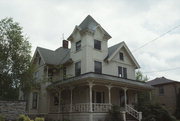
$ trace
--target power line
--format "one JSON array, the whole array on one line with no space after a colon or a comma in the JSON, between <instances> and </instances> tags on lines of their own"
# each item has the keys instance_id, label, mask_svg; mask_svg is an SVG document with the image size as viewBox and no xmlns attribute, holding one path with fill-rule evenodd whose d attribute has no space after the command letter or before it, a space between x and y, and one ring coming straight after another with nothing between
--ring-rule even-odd
<instances>
[{"instance_id":1,"label":"power line","mask_svg":"<svg viewBox=\"0 0 180 121\"><path fill-rule=\"evenodd\" d=\"M173 28L164 33L150 41L137 48L132 51L133 52L134 52L146 46L152 42L161 38L172 31L180 27L180 25L179 25L177 26L176 26Z\"/></svg>"},{"instance_id":2,"label":"power line","mask_svg":"<svg viewBox=\"0 0 180 121\"><path fill-rule=\"evenodd\" d=\"M172 68L164 70L155 71L145 72L143 73L153 73L160 72L171 71L180 69L180 67L175 67L177 68Z\"/></svg>"}]
</instances>

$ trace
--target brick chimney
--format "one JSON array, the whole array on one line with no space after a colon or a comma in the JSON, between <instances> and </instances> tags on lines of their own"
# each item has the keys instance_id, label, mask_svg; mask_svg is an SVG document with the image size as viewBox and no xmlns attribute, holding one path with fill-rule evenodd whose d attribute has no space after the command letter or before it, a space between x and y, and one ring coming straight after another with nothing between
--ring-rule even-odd
<instances>
[{"instance_id":1,"label":"brick chimney","mask_svg":"<svg viewBox=\"0 0 180 121\"><path fill-rule=\"evenodd\" d=\"M68 48L68 41L67 40L63 40L63 48Z\"/></svg>"}]
</instances>

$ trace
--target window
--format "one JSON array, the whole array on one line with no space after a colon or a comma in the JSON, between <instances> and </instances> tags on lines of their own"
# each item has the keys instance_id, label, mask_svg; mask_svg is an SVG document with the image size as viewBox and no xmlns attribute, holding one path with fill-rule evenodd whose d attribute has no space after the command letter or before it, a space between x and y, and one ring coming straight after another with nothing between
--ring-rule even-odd
<instances>
[{"instance_id":1,"label":"window","mask_svg":"<svg viewBox=\"0 0 180 121\"><path fill-rule=\"evenodd\" d=\"M39 66L41 63L41 58L39 57L38 62Z\"/></svg>"},{"instance_id":2,"label":"window","mask_svg":"<svg viewBox=\"0 0 180 121\"><path fill-rule=\"evenodd\" d=\"M101 50L101 41L97 40L94 40L94 48L100 50Z\"/></svg>"},{"instance_id":3,"label":"window","mask_svg":"<svg viewBox=\"0 0 180 121\"><path fill-rule=\"evenodd\" d=\"M81 48L81 40L77 42L76 43L76 51L79 51Z\"/></svg>"},{"instance_id":4,"label":"window","mask_svg":"<svg viewBox=\"0 0 180 121\"><path fill-rule=\"evenodd\" d=\"M63 79L66 79L66 67L63 67Z\"/></svg>"},{"instance_id":5,"label":"window","mask_svg":"<svg viewBox=\"0 0 180 121\"><path fill-rule=\"evenodd\" d=\"M105 94L102 90L102 92L98 91L93 91L92 96L93 101L91 102L96 103L105 103Z\"/></svg>"},{"instance_id":6,"label":"window","mask_svg":"<svg viewBox=\"0 0 180 121\"><path fill-rule=\"evenodd\" d=\"M81 73L81 62L79 61L80 62L76 62L75 65L75 76L79 76Z\"/></svg>"},{"instance_id":7,"label":"window","mask_svg":"<svg viewBox=\"0 0 180 121\"><path fill-rule=\"evenodd\" d=\"M49 79L53 79L53 74L54 76L53 69L48 69L48 77Z\"/></svg>"},{"instance_id":8,"label":"window","mask_svg":"<svg viewBox=\"0 0 180 121\"><path fill-rule=\"evenodd\" d=\"M124 56L122 52L120 52L119 55L119 59L123 61L124 60Z\"/></svg>"},{"instance_id":9,"label":"window","mask_svg":"<svg viewBox=\"0 0 180 121\"><path fill-rule=\"evenodd\" d=\"M57 93L55 93L54 98L54 105L58 105L59 103L59 94Z\"/></svg>"},{"instance_id":10,"label":"window","mask_svg":"<svg viewBox=\"0 0 180 121\"><path fill-rule=\"evenodd\" d=\"M34 78L37 79L39 78L39 72L37 70L34 74Z\"/></svg>"},{"instance_id":11,"label":"window","mask_svg":"<svg viewBox=\"0 0 180 121\"><path fill-rule=\"evenodd\" d=\"M119 65L118 70L118 76L120 77L127 78L127 68L121 67Z\"/></svg>"},{"instance_id":12,"label":"window","mask_svg":"<svg viewBox=\"0 0 180 121\"><path fill-rule=\"evenodd\" d=\"M94 72L97 73L101 74L102 72L102 63L97 61L94 61Z\"/></svg>"},{"instance_id":13,"label":"window","mask_svg":"<svg viewBox=\"0 0 180 121\"><path fill-rule=\"evenodd\" d=\"M33 109L37 109L37 102L38 94L39 93L35 92L33 94L32 107Z\"/></svg>"},{"instance_id":14,"label":"window","mask_svg":"<svg viewBox=\"0 0 180 121\"><path fill-rule=\"evenodd\" d=\"M160 86L159 89L159 95L164 95L164 90L163 86Z\"/></svg>"}]
</instances>

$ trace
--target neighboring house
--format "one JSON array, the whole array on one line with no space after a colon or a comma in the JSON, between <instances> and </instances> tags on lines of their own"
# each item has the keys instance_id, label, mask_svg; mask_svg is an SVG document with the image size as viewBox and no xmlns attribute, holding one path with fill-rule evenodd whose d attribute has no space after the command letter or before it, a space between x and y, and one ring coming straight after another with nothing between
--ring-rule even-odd
<instances>
[{"instance_id":1,"label":"neighboring house","mask_svg":"<svg viewBox=\"0 0 180 121\"><path fill-rule=\"evenodd\" d=\"M121 107L122 111L129 113L139 120L141 120L141 113L133 109L133 105L137 103L137 95L138 91L151 90L152 87L143 82L135 80L135 70L140 67L136 60L124 42L117 44L108 48L108 41L111 37L89 14L79 26L76 26L72 33L67 40L63 40L63 46L53 51L45 48L37 47L33 57L32 62L35 66L36 70L34 74L36 81L40 83L40 87L31 92L28 99L28 114L42 114L55 120L70 119L70 121L104 121L108 115L108 112L112 105L116 105ZM68 48L68 41L71 42L71 49ZM122 116L126 116L124 112Z\"/></svg>"},{"instance_id":2,"label":"neighboring house","mask_svg":"<svg viewBox=\"0 0 180 121\"><path fill-rule=\"evenodd\" d=\"M166 107L171 114L174 114L176 109L177 94L179 93L180 89L180 82L168 79L164 77L160 77L162 78L156 78L153 80L146 82L150 85L154 86L156 88L151 92L153 92L152 95L154 100L160 104Z\"/></svg>"}]
</instances>

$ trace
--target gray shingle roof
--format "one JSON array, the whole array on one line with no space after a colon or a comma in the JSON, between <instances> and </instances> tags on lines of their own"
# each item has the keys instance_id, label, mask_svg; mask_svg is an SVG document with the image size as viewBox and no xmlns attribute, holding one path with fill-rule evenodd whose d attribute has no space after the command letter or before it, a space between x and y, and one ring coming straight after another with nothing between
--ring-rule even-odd
<instances>
[{"instance_id":1,"label":"gray shingle roof","mask_svg":"<svg viewBox=\"0 0 180 121\"><path fill-rule=\"evenodd\" d=\"M121 42L108 48L108 56L111 56L119 47L123 42Z\"/></svg>"},{"instance_id":2,"label":"gray shingle roof","mask_svg":"<svg viewBox=\"0 0 180 121\"><path fill-rule=\"evenodd\" d=\"M83 30L88 30L86 29L93 31L95 31L98 26L102 26L94 20L89 14L82 22L78 27L80 27L82 31ZM105 34L105 35L109 36L110 39L112 37L101 27Z\"/></svg>"},{"instance_id":3,"label":"gray shingle roof","mask_svg":"<svg viewBox=\"0 0 180 121\"><path fill-rule=\"evenodd\" d=\"M147 82L147 84L152 85L166 84L168 83L179 82L177 81L171 80L164 77L159 77L161 78L156 78L153 80Z\"/></svg>"},{"instance_id":4,"label":"gray shingle roof","mask_svg":"<svg viewBox=\"0 0 180 121\"><path fill-rule=\"evenodd\" d=\"M46 64L50 64L55 65L63 64L64 63L70 59L70 49L65 48L61 47L55 50L55 51L39 47L37 47L37 50L39 50L40 54L44 60Z\"/></svg>"}]
</instances>

